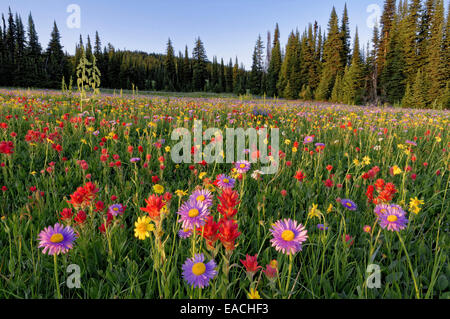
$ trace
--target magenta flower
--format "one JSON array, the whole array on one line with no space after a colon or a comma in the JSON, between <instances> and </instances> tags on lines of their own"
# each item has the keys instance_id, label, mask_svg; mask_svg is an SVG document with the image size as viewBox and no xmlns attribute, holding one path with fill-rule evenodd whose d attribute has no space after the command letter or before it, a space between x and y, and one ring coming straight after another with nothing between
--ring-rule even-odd
<instances>
[{"instance_id":1,"label":"magenta flower","mask_svg":"<svg viewBox=\"0 0 450 319\"><path fill-rule=\"evenodd\" d=\"M297 252L302 250L302 243L306 241L308 237L307 232L302 224L297 224L297 222L290 219L285 219L276 222L270 230L274 238L271 241L273 247L278 251L280 251L288 255L293 254Z\"/></svg>"},{"instance_id":2,"label":"magenta flower","mask_svg":"<svg viewBox=\"0 0 450 319\"><path fill-rule=\"evenodd\" d=\"M53 227L49 226L39 233L38 238L39 242L39 248L43 247L44 248L42 252L44 254L48 252L49 255L58 255L61 253L65 253L69 250L73 248L73 243L77 237L73 229L69 226L65 227L57 223Z\"/></svg>"}]
</instances>

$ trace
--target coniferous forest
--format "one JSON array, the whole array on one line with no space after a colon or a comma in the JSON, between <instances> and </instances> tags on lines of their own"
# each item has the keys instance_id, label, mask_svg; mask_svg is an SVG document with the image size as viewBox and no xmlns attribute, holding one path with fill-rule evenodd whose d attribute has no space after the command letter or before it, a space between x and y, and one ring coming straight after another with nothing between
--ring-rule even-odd
<instances>
[{"instance_id":1,"label":"coniferous forest","mask_svg":"<svg viewBox=\"0 0 450 319\"><path fill-rule=\"evenodd\" d=\"M47 48L40 44L31 12L25 24L21 16L11 11L3 15L0 30L0 86L11 87L61 88L63 81L68 84L71 78L76 80L76 69L81 56L85 53L88 60L92 61L94 56L101 75L101 88L128 89L136 87L140 90L195 92L201 91L221 93L248 94L279 98L325 101L336 103L371 105L389 104L411 108L450 108L450 6L446 5L444 0L385 0L383 11L379 22L374 28L371 43L360 43L357 30L350 31L347 5L341 15L332 7L328 26L319 26L317 22L311 22L305 30L291 30L287 35L286 45L281 45L281 33L277 23L273 32L268 31L266 43L259 34L254 47L251 69L246 70L237 58L226 61L215 56L208 60L206 46L199 37L195 39L192 50L186 44L184 52L175 52L172 41L168 39L166 53L150 53L117 49L110 43L104 46L97 31L94 37L80 38L74 56L65 52L60 42L61 36L55 22Z\"/></svg>"}]
</instances>

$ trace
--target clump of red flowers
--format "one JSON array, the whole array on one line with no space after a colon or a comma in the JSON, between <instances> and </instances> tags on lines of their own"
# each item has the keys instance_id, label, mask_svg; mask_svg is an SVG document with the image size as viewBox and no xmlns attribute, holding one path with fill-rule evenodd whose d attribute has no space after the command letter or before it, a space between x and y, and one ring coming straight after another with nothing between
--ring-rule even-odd
<instances>
[{"instance_id":1,"label":"clump of red flowers","mask_svg":"<svg viewBox=\"0 0 450 319\"><path fill-rule=\"evenodd\" d=\"M374 185L369 185L367 189L366 194L368 201L374 204L385 203L387 203L391 201L397 191L394 184L392 183L387 183L382 179L377 179ZM375 194L375 190L378 195L375 198L374 192Z\"/></svg>"},{"instance_id":2,"label":"clump of red flowers","mask_svg":"<svg viewBox=\"0 0 450 319\"><path fill-rule=\"evenodd\" d=\"M0 143L0 154L13 154L14 152L14 146L12 141L3 141L1 142Z\"/></svg>"},{"instance_id":3,"label":"clump of red flowers","mask_svg":"<svg viewBox=\"0 0 450 319\"><path fill-rule=\"evenodd\" d=\"M94 183L90 182L87 182L84 186L80 187L78 187L76 191L72 194L70 196L70 200L66 202L70 204L77 210L80 209L83 209L90 206L93 201L95 200L96 194L99 190Z\"/></svg>"}]
</instances>

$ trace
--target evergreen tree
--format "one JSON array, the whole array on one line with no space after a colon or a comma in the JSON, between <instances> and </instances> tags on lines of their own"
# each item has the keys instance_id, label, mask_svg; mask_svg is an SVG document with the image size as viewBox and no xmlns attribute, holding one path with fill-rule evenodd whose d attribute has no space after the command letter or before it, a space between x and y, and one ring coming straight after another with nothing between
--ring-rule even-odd
<instances>
[{"instance_id":1,"label":"evergreen tree","mask_svg":"<svg viewBox=\"0 0 450 319\"><path fill-rule=\"evenodd\" d=\"M39 87L44 85L41 80L43 76L42 63L42 48L39 42L37 33L35 29L35 25L31 14L30 12L28 19L28 43L26 51L27 59L27 75L28 79L27 84L29 86Z\"/></svg>"},{"instance_id":2,"label":"evergreen tree","mask_svg":"<svg viewBox=\"0 0 450 319\"><path fill-rule=\"evenodd\" d=\"M252 59L252 65L250 79L250 89L252 94L258 95L262 94L263 65L263 50L264 48L260 34L257 40L255 46Z\"/></svg>"},{"instance_id":3,"label":"evergreen tree","mask_svg":"<svg viewBox=\"0 0 450 319\"><path fill-rule=\"evenodd\" d=\"M62 46L60 42L60 34L55 21L51 35L51 37L45 55L45 66L47 77L47 83L48 87L55 88L59 88L66 66L66 58L62 49Z\"/></svg>"},{"instance_id":4,"label":"evergreen tree","mask_svg":"<svg viewBox=\"0 0 450 319\"><path fill-rule=\"evenodd\" d=\"M342 81L343 93L343 102L349 104L360 104L362 100L363 94L362 90L363 88L363 81L364 73L361 54L360 52L358 30L356 28L354 43L352 58L350 67L347 68Z\"/></svg>"},{"instance_id":5,"label":"evergreen tree","mask_svg":"<svg viewBox=\"0 0 450 319\"><path fill-rule=\"evenodd\" d=\"M400 22L396 18L391 26L390 38L388 41L389 45L387 49L386 61L381 76L381 84L385 99L391 103L396 103L401 101L405 92L405 81L404 68L405 66L402 45L400 38L398 24Z\"/></svg>"},{"instance_id":6,"label":"evergreen tree","mask_svg":"<svg viewBox=\"0 0 450 319\"><path fill-rule=\"evenodd\" d=\"M419 64L417 52L418 52L418 43L419 23L421 4L421 0L412 0L409 6L407 16L403 25L404 27L401 33L403 45L405 61L405 75L408 83L412 83L414 81Z\"/></svg>"},{"instance_id":7,"label":"evergreen tree","mask_svg":"<svg viewBox=\"0 0 450 319\"><path fill-rule=\"evenodd\" d=\"M272 97L274 96L278 96L279 94L277 90L277 83L279 79L280 72L282 63L281 54L281 47L279 39L279 30L277 23L275 29L273 47L271 52L271 56L268 70L267 81L267 95Z\"/></svg>"},{"instance_id":8,"label":"evergreen tree","mask_svg":"<svg viewBox=\"0 0 450 319\"><path fill-rule=\"evenodd\" d=\"M429 104L438 100L442 91L445 87L446 84L445 79L445 62L443 59L444 54L443 50L444 46L444 29L445 25L444 20L444 9L443 0L435 0L435 5L433 9L434 12L430 22L430 38L428 43L427 54L428 58L425 70L426 78L426 85L428 89L426 97L426 103Z\"/></svg>"},{"instance_id":9,"label":"evergreen tree","mask_svg":"<svg viewBox=\"0 0 450 319\"><path fill-rule=\"evenodd\" d=\"M230 93L233 92L233 68L232 59L230 58L228 65L225 69L225 78L226 88L225 86L226 92Z\"/></svg>"},{"instance_id":10,"label":"evergreen tree","mask_svg":"<svg viewBox=\"0 0 450 319\"><path fill-rule=\"evenodd\" d=\"M385 0L383 13L381 17L381 33L378 45L378 50L377 65L378 69L377 71L378 75L381 75L386 63L389 45L389 41L391 38L391 32L396 12L396 0Z\"/></svg>"},{"instance_id":11,"label":"evergreen tree","mask_svg":"<svg viewBox=\"0 0 450 319\"><path fill-rule=\"evenodd\" d=\"M417 72L415 81L412 89L413 95L413 102L410 107L417 108L424 108L426 105L426 95L425 82L423 74L423 73L420 68ZM408 107L408 105L405 106Z\"/></svg>"},{"instance_id":12,"label":"evergreen tree","mask_svg":"<svg viewBox=\"0 0 450 319\"><path fill-rule=\"evenodd\" d=\"M168 38L166 53L164 65L165 69L165 78L164 82L165 90L170 91L175 91L177 87L176 80L176 69L174 51L170 38Z\"/></svg>"},{"instance_id":13,"label":"evergreen tree","mask_svg":"<svg viewBox=\"0 0 450 319\"><path fill-rule=\"evenodd\" d=\"M294 99L298 98L301 90L301 69L300 58L301 50L299 38L299 34L292 31L289 37L288 42L286 48L286 53L283 61L277 86L277 89L281 96L290 99Z\"/></svg>"},{"instance_id":14,"label":"evergreen tree","mask_svg":"<svg viewBox=\"0 0 450 319\"><path fill-rule=\"evenodd\" d=\"M190 91L191 89L192 73L191 66L191 62L189 58L188 52L188 48L186 45L185 49L185 53L183 65L182 86L183 84L184 91Z\"/></svg>"},{"instance_id":15,"label":"evergreen tree","mask_svg":"<svg viewBox=\"0 0 450 319\"><path fill-rule=\"evenodd\" d=\"M207 63L207 58L203 43L199 37L196 41L195 46L193 50L193 89L197 91L203 91L205 86L205 82L207 78L207 71L206 67Z\"/></svg>"},{"instance_id":16,"label":"evergreen tree","mask_svg":"<svg viewBox=\"0 0 450 319\"><path fill-rule=\"evenodd\" d=\"M338 18L334 7L333 7L328 25L328 34L324 45L323 54L323 66L321 79L315 94L316 98L320 100L326 100L330 97L331 91L336 80L336 74L344 72L344 66L342 62L342 55L343 47L342 36L338 26Z\"/></svg>"},{"instance_id":17,"label":"evergreen tree","mask_svg":"<svg viewBox=\"0 0 450 319\"><path fill-rule=\"evenodd\" d=\"M349 20L347 8L347 6L345 3L344 10L341 25L341 30L340 28L341 36L341 40L343 45L342 52L342 65L345 66L349 63L350 51L350 39Z\"/></svg>"}]
</instances>

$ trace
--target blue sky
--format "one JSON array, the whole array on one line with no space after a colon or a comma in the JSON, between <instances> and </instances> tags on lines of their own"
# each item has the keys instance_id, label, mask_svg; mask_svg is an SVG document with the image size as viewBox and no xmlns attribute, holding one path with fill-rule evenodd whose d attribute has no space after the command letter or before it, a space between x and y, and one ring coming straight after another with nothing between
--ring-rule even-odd
<instances>
[{"instance_id":1,"label":"blue sky","mask_svg":"<svg viewBox=\"0 0 450 319\"><path fill-rule=\"evenodd\" d=\"M345 2L348 8L352 35L358 25L361 44L365 45L371 37L372 31L368 24L379 13L383 6L383 0L228 0L224 1L210 0L192 0L188 1L174 0L130 0L126 1L112 0L0 0L0 11L6 14L10 5L12 12L18 12L26 25L28 14L31 10L43 48L47 46L54 19L61 32L63 49L72 54L81 33L84 39L90 33L92 41L98 29L103 46L109 42L117 48L161 53L165 52L167 40L170 36L177 53L187 44L191 55L195 37L200 36L205 45L207 55L210 60L214 56L223 57L225 62L236 56L249 69L251 65L251 56L258 33L265 41L268 29L273 34L275 23L279 24L282 43L286 42L290 30L298 28L302 32L309 23L316 20L325 30L333 5L341 19ZM66 10L70 4L77 4L81 10L80 14L81 20L80 28L69 28L66 22L71 13Z\"/></svg>"}]
</instances>

